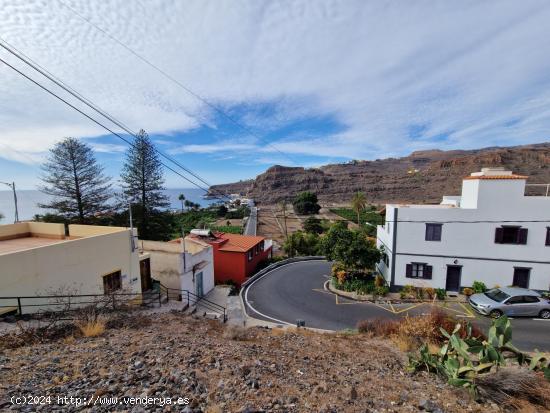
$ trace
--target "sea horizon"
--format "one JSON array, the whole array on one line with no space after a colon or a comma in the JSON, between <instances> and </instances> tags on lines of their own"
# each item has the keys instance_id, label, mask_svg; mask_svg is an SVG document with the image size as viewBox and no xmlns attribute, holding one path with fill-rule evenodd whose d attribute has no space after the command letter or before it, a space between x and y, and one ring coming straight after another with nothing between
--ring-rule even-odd
<instances>
[{"instance_id":1,"label":"sea horizon","mask_svg":"<svg viewBox=\"0 0 550 413\"><path fill-rule=\"evenodd\" d=\"M47 202L51 197L35 189L18 189L17 194L18 202L19 220L32 220L36 214L42 215L52 211L38 207L38 204ZM181 210L181 201L178 200L179 195L183 193L187 200L200 204L203 207L216 203L217 199L204 199L205 191L197 188L168 188L162 191L168 196L170 204L167 209L174 210ZM8 224L13 222L15 212L13 194L12 190L2 190L0 192L0 212L4 217L0 222L0 224ZM115 188L114 193L118 192Z\"/></svg>"}]
</instances>

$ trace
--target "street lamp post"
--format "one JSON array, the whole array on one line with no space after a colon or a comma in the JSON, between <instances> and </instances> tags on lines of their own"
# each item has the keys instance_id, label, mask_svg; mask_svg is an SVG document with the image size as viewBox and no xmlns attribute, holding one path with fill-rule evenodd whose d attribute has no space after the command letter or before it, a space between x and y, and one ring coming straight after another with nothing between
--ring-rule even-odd
<instances>
[{"instance_id":1,"label":"street lamp post","mask_svg":"<svg viewBox=\"0 0 550 413\"><path fill-rule=\"evenodd\" d=\"M11 188L13 192L14 201L15 209L15 216L14 223L15 223L19 222L18 209L18 204L16 190L15 182L9 183L0 181L1 184L4 184Z\"/></svg>"}]
</instances>

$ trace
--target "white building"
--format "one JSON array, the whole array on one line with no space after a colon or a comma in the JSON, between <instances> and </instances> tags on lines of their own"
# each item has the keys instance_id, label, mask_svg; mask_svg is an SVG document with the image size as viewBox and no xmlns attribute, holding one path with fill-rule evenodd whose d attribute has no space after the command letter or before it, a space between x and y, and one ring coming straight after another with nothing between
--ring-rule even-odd
<instances>
[{"instance_id":1,"label":"white building","mask_svg":"<svg viewBox=\"0 0 550 413\"><path fill-rule=\"evenodd\" d=\"M201 297L214 288L214 278L213 251L210 245L194 238L186 237L183 243L181 239L168 242L151 241L139 240L139 247L144 257L150 257L151 273L153 279L158 280L166 287L178 290L186 290Z\"/></svg>"},{"instance_id":2,"label":"white building","mask_svg":"<svg viewBox=\"0 0 550 413\"><path fill-rule=\"evenodd\" d=\"M0 297L0 314L11 312L15 309L22 313L30 313L50 308L52 300L35 296L93 294L121 293L138 296L150 288L151 282L147 267L147 261L141 262L142 258L134 245L133 239L137 232L128 228L85 225L69 225L67 234L63 224L32 222L22 222L9 225L0 225ZM9 297L27 297L18 299Z\"/></svg>"},{"instance_id":3,"label":"white building","mask_svg":"<svg viewBox=\"0 0 550 413\"><path fill-rule=\"evenodd\" d=\"M378 270L388 281L394 291L405 285L428 286L445 289L449 292L455 292L472 285L473 281L483 281L488 287L512 285L541 290L550 290L550 196L525 196L526 177L513 174L500 168L486 168L463 179L462 196L444 197L440 205L412 205L390 204L386 205L386 225L377 227L377 245L385 249L384 259L378 264Z\"/></svg>"}]
</instances>

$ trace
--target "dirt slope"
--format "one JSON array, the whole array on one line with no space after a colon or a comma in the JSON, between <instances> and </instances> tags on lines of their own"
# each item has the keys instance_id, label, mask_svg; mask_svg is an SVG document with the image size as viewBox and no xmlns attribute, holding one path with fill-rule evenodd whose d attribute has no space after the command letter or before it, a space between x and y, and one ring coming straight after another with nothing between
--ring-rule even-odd
<instances>
[{"instance_id":1,"label":"dirt slope","mask_svg":"<svg viewBox=\"0 0 550 413\"><path fill-rule=\"evenodd\" d=\"M30 346L0 353L2 376L0 383L0 410L9 409L9 397L26 394L82 397L145 396L190 398L190 406L165 409L150 407L146 411L257 412L417 412L420 406L446 412L483 412L498 411L495 405L472 402L467 395L448 385L433 375L419 374L412 376L404 372L405 356L386 342L368 338L363 335L331 335L308 332L298 333L256 328L248 330L245 337L228 333L225 327L215 321L195 320L176 314L156 315L151 324L137 329L108 330L103 337ZM92 411L125 411L140 412L145 410L122 405L95 407ZM60 411L58 405L46 405L39 411ZM61 411L77 411L74 407L64 406Z\"/></svg>"}]
</instances>

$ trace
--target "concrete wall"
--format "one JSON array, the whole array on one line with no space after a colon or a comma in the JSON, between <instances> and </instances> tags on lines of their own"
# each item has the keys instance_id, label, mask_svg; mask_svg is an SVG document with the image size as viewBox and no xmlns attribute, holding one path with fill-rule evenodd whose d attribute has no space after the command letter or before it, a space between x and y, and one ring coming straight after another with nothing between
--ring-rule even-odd
<instances>
[{"instance_id":1,"label":"concrete wall","mask_svg":"<svg viewBox=\"0 0 550 413\"><path fill-rule=\"evenodd\" d=\"M181 289L181 282L180 278L183 273L183 255L181 243L170 243L164 242L139 240L138 244L140 249L149 254L150 257L151 271L152 278L159 281L168 288Z\"/></svg>"},{"instance_id":2,"label":"concrete wall","mask_svg":"<svg viewBox=\"0 0 550 413\"><path fill-rule=\"evenodd\" d=\"M406 205L388 205L386 212L386 226L379 226L377 230L377 246L385 245L391 263L386 267L378 264L379 271L390 281L391 277L392 257L395 257L395 285L413 284L420 281L405 277L406 264L414 262L426 263L433 266L432 280L421 280L436 287L445 288L447 265L462 265L461 286L470 286L474 280L484 281L488 286L499 285L503 286L512 284L514 267L531 267L529 288L550 290L550 246L545 245L546 233L550 220L550 197L524 197L525 180L465 180L459 208L450 206ZM527 245L495 244L495 229L503 225L517 225L528 229ZM425 241L426 222L443 222L441 241ZM395 208L398 214L398 224L393 223ZM395 245L393 235L396 227L397 232ZM543 221L539 222L520 222L516 221Z\"/></svg>"},{"instance_id":3,"label":"concrete wall","mask_svg":"<svg viewBox=\"0 0 550 413\"><path fill-rule=\"evenodd\" d=\"M124 230L109 234L65 241L51 245L0 255L0 290L2 296L28 296L65 289L70 289L73 293L84 294L103 294L102 276L115 271L120 270L122 274L122 287L129 292L140 292L141 287L140 282L138 251L131 252L130 230Z\"/></svg>"},{"instance_id":4,"label":"concrete wall","mask_svg":"<svg viewBox=\"0 0 550 413\"><path fill-rule=\"evenodd\" d=\"M204 294L208 293L214 286L214 272L212 247L208 245L201 245L189 240L185 243L186 252L183 251L183 247L181 243L169 242L162 242L141 240L138 242L139 248L150 255L151 271L153 278L159 281L168 288L172 288L180 290L187 290L193 293L197 291L196 280L193 274L193 267L199 264L206 264L203 268L196 270L197 274L203 272L203 290Z\"/></svg>"},{"instance_id":5,"label":"concrete wall","mask_svg":"<svg viewBox=\"0 0 550 413\"><path fill-rule=\"evenodd\" d=\"M497 285L503 287L512 285L513 281L514 267L526 267L531 268L530 277L529 288L540 290L550 290L550 265L533 263L518 261L492 261L473 259L469 259L457 258L459 259L424 256L396 255L395 285L399 286L408 284L418 286L431 286L435 288L446 288L446 281L447 265L457 265L462 267L460 283L461 287L471 287L474 281L483 281L489 289ZM432 280L405 278L406 264L413 262L427 263L433 267Z\"/></svg>"},{"instance_id":6,"label":"concrete wall","mask_svg":"<svg viewBox=\"0 0 550 413\"><path fill-rule=\"evenodd\" d=\"M63 239L65 236L64 224L62 224L31 222L24 222L22 223L4 225L0 225L0 240L10 239L30 236L34 236L48 238Z\"/></svg>"},{"instance_id":7,"label":"concrete wall","mask_svg":"<svg viewBox=\"0 0 550 413\"><path fill-rule=\"evenodd\" d=\"M82 225L72 224L68 226L69 228L69 235L72 237L86 237L98 235L108 234L117 232L129 230L128 228L122 227L99 226L89 225Z\"/></svg>"}]
</instances>

